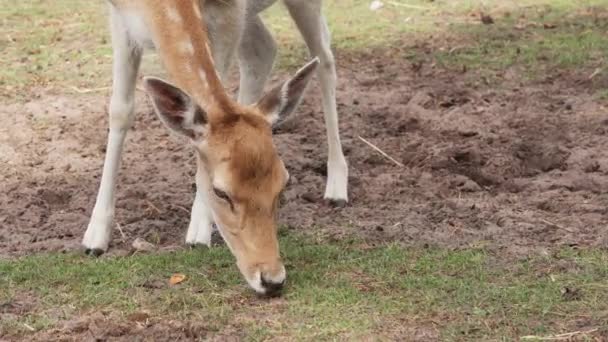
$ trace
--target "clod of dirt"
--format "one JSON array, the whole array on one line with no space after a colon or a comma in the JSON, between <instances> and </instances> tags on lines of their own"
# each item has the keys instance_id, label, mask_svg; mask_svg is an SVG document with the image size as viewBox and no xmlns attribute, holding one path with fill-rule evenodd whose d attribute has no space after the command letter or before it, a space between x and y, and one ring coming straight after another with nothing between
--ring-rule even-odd
<instances>
[{"instance_id":1,"label":"clod of dirt","mask_svg":"<svg viewBox=\"0 0 608 342\"><path fill-rule=\"evenodd\" d=\"M127 318L129 321L142 323L145 322L149 319L150 315L148 313L144 312L136 312L128 315Z\"/></svg>"},{"instance_id":2,"label":"clod of dirt","mask_svg":"<svg viewBox=\"0 0 608 342\"><path fill-rule=\"evenodd\" d=\"M469 179L467 179L467 180L463 185L459 187L460 190L464 192L475 192L480 191L482 190L480 186L476 183L473 181Z\"/></svg>"},{"instance_id":3,"label":"clod of dirt","mask_svg":"<svg viewBox=\"0 0 608 342\"><path fill-rule=\"evenodd\" d=\"M318 202L318 196L315 194L310 192L306 192L300 196L300 198L308 202L313 203Z\"/></svg>"},{"instance_id":4,"label":"clod of dirt","mask_svg":"<svg viewBox=\"0 0 608 342\"><path fill-rule=\"evenodd\" d=\"M503 184L505 190L509 191L511 193L519 193L525 190L530 184L531 183L527 180L523 179L511 179L509 180Z\"/></svg>"},{"instance_id":5,"label":"clod of dirt","mask_svg":"<svg viewBox=\"0 0 608 342\"><path fill-rule=\"evenodd\" d=\"M149 252L153 251L157 249L157 246L139 237L133 241L132 246L135 250L135 251L144 252Z\"/></svg>"},{"instance_id":6,"label":"clod of dirt","mask_svg":"<svg viewBox=\"0 0 608 342\"><path fill-rule=\"evenodd\" d=\"M584 166L584 170L587 174L588 173L598 172L600 169L600 164L595 160L591 161L590 161Z\"/></svg>"},{"instance_id":7,"label":"clod of dirt","mask_svg":"<svg viewBox=\"0 0 608 342\"><path fill-rule=\"evenodd\" d=\"M459 190L465 192L475 192L480 191L483 189L478 184L469 178L463 175L456 175L454 179L452 180L451 184Z\"/></svg>"},{"instance_id":8,"label":"clod of dirt","mask_svg":"<svg viewBox=\"0 0 608 342\"><path fill-rule=\"evenodd\" d=\"M554 29L558 26L556 24L552 23L544 23L543 26L544 29Z\"/></svg>"},{"instance_id":9,"label":"clod of dirt","mask_svg":"<svg viewBox=\"0 0 608 342\"><path fill-rule=\"evenodd\" d=\"M364 163L371 165L381 165L385 163L386 163L386 159L379 155L374 153L375 154L370 154L366 159L365 157Z\"/></svg>"},{"instance_id":10,"label":"clod of dirt","mask_svg":"<svg viewBox=\"0 0 608 342\"><path fill-rule=\"evenodd\" d=\"M580 288L569 287L565 287L561 289L561 295L563 300L566 301L577 301L582 299L582 292Z\"/></svg>"},{"instance_id":11,"label":"clod of dirt","mask_svg":"<svg viewBox=\"0 0 608 342\"><path fill-rule=\"evenodd\" d=\"M481 12L480 17L482 23L487 25L492 24L494 23L494 19L489 15L482 13Z\"/></svg>"},{"instance_id":12,"label":"clod of dirt","mask_svg":"<svg viewBox=\"0 0 608 342\"><path fill-rule=\"evenodd\" d=\"M81 333L87 331L89 328L89 320L86 318L78 318L76 319L67 321L63 324L62 331L66 333Z\"/></svg>"},{"instance_id":13,"label":"clod of dirt","mask_svg":"<svg viewBox=\"0 0 608 342\"><path fill-rule=\"evenodd\" d=\"M31 305L26 303L22 303L18 301L7 301L9 302L0 303L0 315L3 314L8 314L23 315L29 311Z\"/></svg>"},{"instance_id":14,"label":"clod of dirt","mask_svg":"<svg viewBox=\"0 0 608 342\"><path fill-rule=\"evenodd\" d=\"M542 145L538 143L523 142L515 146L514 156L521 160L525 170L524 175L529 176L538 173L534 171L548 172L557 169L565 170L567 168L566 161L570 153L557 146L550 146Z\"/></svg>"},{"instance_id":15,"label":"clod of dirt","mask_svg":"<svg viewBox=\"0 0 608 342\"><path fill-rule=\"evenodd\" d=\"M56 208L66 206L68 205L71 198L70 192L61 191L57 191L44 188L46 189L39 189L38 194L42 200L46 202L50 207Z\"/></svg>"}]
</instances>

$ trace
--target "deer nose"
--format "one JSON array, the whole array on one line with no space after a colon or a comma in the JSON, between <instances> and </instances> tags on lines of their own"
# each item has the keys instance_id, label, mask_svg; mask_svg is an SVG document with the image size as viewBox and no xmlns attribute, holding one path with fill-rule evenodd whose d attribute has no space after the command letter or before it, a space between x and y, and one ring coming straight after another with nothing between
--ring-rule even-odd
<instances>
[{"instance_id":1,"label":"deer nose","mask_svg":"<svg viewBox=\"0 0 608 342\"><path fill-rule=\"evenodd\" d=\"M261 277L261 285L265 292L263 293L267 296L274 297L280 296L285 283L285 278L284 276L279 279L271 279L273 278L266 275L262 274Z\"/></svg>"}]
</instances>

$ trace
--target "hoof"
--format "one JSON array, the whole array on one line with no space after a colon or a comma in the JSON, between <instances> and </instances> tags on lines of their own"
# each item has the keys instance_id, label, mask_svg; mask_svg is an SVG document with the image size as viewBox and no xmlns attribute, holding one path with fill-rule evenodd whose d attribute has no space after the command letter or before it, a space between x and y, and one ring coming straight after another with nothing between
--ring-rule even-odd
<instances>
[{"instance_id":1,"label":"hoof","mask_svg":"<svg viewBox=\"0 0 608 342\"><path fill-rule=\"evenodd\" d=\"M187 246L191 249L206 249L211 247L212 246L202 243L187 243Z\"/></svg>"},{"instance_id":2,"label":"hoof","mask_svg":"<svg viewBox=\"0 0 608 342\"><path fill-rule=\"evenodd\" d=\"M104 254L104 250L96 248L91 249L87 248L85 251L85 254L88 255L96 257L102 256L100 255Z\"/></svg>"},{"instance_id":3,"label":"hoof","mask_svg":"<svg viewBox=\"0 0 608 342\"><path fill-rule=\"evenodd\" d=\"M329 199L327 200L330 205L337 208L342 208L346 207L348 203L346 200L342 199L336 199L338 200L333 199Z\"/></svg>"}]
</instances>

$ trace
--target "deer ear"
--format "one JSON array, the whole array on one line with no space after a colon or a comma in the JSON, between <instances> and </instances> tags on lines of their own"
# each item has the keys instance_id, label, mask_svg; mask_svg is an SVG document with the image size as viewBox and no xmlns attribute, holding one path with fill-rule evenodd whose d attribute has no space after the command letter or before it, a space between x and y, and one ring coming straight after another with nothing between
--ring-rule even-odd
<instances>
[{"instance_id":1,"label":"deer ear","mask_svg":"<svg viewBox=\"0 0 608 342\"><path fill-rule=\"evenodd\" d=\"M277 86L265 94L255 105L259 109L265 114L267 119L273 126L278 124L287 118L295 109L300 102L306 89L316 70L319 63L318 57L317 57L303 67L289 80L282 84Z\"/></svg>"},{"instance_id":2,"label":"deer ear","mask_svg":"<svg viewBox=\"0 0 608 342\"><path fill-rule=\"evenodd\" d=\"M202 139L208 122L207 115L204 110L194 102L190 96L177 87L157 78L147 76L144 80L144 87L152 101L155 111L163 123L171 130L186 136L196 141Z\"/></svg>"}]
</instances>

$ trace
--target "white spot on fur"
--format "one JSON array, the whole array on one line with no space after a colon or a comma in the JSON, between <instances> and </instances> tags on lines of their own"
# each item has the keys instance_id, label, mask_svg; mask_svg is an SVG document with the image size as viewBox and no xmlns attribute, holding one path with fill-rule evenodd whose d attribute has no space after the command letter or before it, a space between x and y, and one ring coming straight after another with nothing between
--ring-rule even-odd
<instances>
[{"instance_id":1,"label":"white spot on fur","mask_svg":"<svg viewBox=\"0 0 608 342\"><path fill-rule=\"evenodd\" d=\"M202 69L200 69L199 72L199 76L201 80L202 80L205 85L207 84L207 79L205 71Z\"/></svg>"},{"instance_id":2,"label":"white spot on fur","mask_svg":"<svg viewBox=\"0 0 608 342\"><path fill-rule=\"evenodd\" d=\"M168 18L174 22L177 23L181 23L182 19L179 13L175 7L169 6L167 9L166 13Z\"/></svg>"},{"instance_id":3,"label":"white spot on fur","mask_svg":"<svg viewBox=\"0 0 608 342\"><path fill-rule=\"evenodd\" d=\"M194 53L194 47L191 40L189 39L184 41L182 41L179 45L179 49L184 53L188 53L186 54L193 55Z\"/></svg>"}]
</instances>

